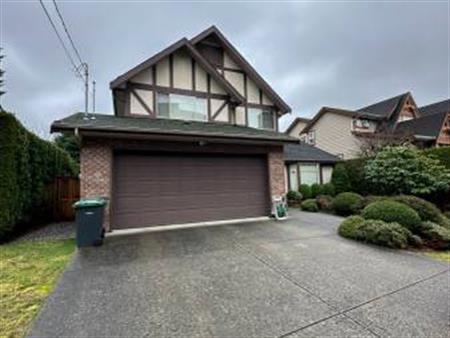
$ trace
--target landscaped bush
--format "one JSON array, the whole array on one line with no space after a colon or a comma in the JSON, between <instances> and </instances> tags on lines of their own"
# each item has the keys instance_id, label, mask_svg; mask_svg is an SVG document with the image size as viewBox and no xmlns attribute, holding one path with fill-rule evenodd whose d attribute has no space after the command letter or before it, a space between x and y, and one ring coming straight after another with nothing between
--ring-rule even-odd
<instances>
[{"instance_id":1,"label":"landscaped bush","mask_svg":"<svg viewBox=\"0 0 450 338\"><path fill-rule=\"evenodd\" d=\"M305 184L301 184L299 187L299 191L302 195L302 198L306 199L310 199L312 197L311 192L311 187L309 185Z\"/></svg>"},{"instance_id":2,"label":"landscaped bush","mask_svg":"<svg viewBox=\"0 0 450 338\"><path fill-rule=\"evenodd\" d=\"M312 212L318 212L319 210L316 200L312 199L307 199L301 203L301 209L305 211Z\"/></svg>"},{"instance_id":3,"label":"landscaped bush","mask_svg":"<svg viewBox=\"0 0 450 338\"><path fill-rule=\"evenodd\" d=\"M384 201L374 202L363 209L361 216L366 219L381 220L387 222L396 222L406 227L413 232L415 232L420 224L421 220L417 212L408 206L404 204L394 201L386 200Z\"/></svg>"},{"instance_id":4,"label":"landscaped bush","mask_svg":"<svg viewBox=\"0 0 450 338\"><path fill-rule=\"evenodd\" d=\"M399 195L401 196L396 196L391 199L409 206L417 212L422 221L431 221L440 224L444 222L443 215L439 209L432 203L418 197L409 195Z\"/></svg>"},{"instance_id":5,"label":"landscaped bush","mask_svg":"<svg viewBox=\"0 0 450 338\"><path fill-rule=\"evenodd\" d=\"M450 211L446 211L445 213L444 211L444 216L448 218L446 219L449 219L450 221Z\"/></svg>"},{"instance_id":6,"label":"landscaped bush","mask_svg":"<svg viewBox=\"0 0 450 338\"><path fill-rule=\"evenodd\" d=\"M404 194L425 195L439 193L447 193L450 188L450 171L436 159L427 156L413 147L399 146L388 146L379 152L374 159L369 160L365 167L365 179L368 183L371 189L371 193L390 195Z\"/></svg>"},{"instance_id":7,"label":"landscaped bush","mask_svg":"<svg viewBox=\"0 0 450 338\"><path fill-rule=\"evenodd\" d=\"M361 240L359 235L358 230L361 225L365 220L361 216L355 215L347 218L342 222L338 228L338 232L341 236L354 239Z\"/></svg>"},{"instance_id":8,"label":"landscaped bush","mask_svg":"<svg viewBox=\"0 0 450 338\"><path fill-rule=\"evenodd\" d=\"M322 194L325 195L334 196L336 195L336 191L334 186L331 182L322 185Z\"/></svg>"},{"instance_id":9,"label":"landscaped bush","mask_svg":"<svg viewBox=\"0 0 450 338\"><path fill-rule=\"evenodd\" d=\"M450 249L450 230L443 227L433 222L428 221L420 224L418 231L420 235L424 240L425 244L429 247L438 250L443 250Z\"/></svg>"},{"instance_id":10,"label":"landscaped bush","mask_svg":"<svg viewBox=\"0 0 450 338\"><path fill-rule=\"evenodd\" d=\"M288 192L286 196L288 201L288 204L291 205L295 205L300 203L302 199L302 197L301 193L297 191L292 191L292 190Z\"/></svg>"},{"instance_id":11,"label":"landscaped bush","mask_svg":"<svg viewBox=\"0 0 450 338\"><path fill-rule=\"evenodd\" d=\"M349 191L351 190L350 181L346 168L344 164L345 163L338 163L334 168L333 170L331 182L335 188L335 192L339 194L340 193L344 192Z\"/></svg>"},{"instance_id":12,"label":"landscaped bush","mask_svg":"<svg viewBox=\"0 0 450 338\"><path fill-rule=\"evenodd\" d=\"M344 237L372 244L393 248L398 248L402 249L407 247L409 244L418 246L421 242L419 238L415 236L408 230L399 224L394 222L390 223L387 223L380 220L366 220L358 216L352 216L342 222L338 230L339 234Z\"/></svg>"},{"instance_id":13,"label":"landscaped bush","mask_svg":"<svg viewBox=\"0 0 450 338\"><path fill-rule=\"evenodd\" d=\"M323 193L323 190L322 185L316 183L311 185L311 198L315 198Z\"/></svg>"},{"instance_id":14,"label":"landscaped bush","mask_svg":"<svg viewBox=\"0 0 450 338\"><path fill-rule=\"evenodd\" d=\"M320 210L327 211L332 211L333 207L333 197L329 195L321 195L315 198L318 206Z\"/></svg>"},{"instance_id":15,"label":"landscaped bush","mask_svg":"<svg viewBox=\"0 0 450 338\"><path fill-rule=\"evenodd\" d=\"M76 175L77 166L67 153L49 142L40 139L25 129L12 114L1 111L0 118L0 240L4 239L6 235L21 226L29 223L32 218L39 221L51 214L48 209L52 206L46 204L47 196L45 190L46 184L52 182L55 177L61 175Z\"/></svg>"},{"instance_id":16,"label":"landscaped bush","mask_svg":"<svg viewBox=\"0 0 450 338\"><path fill-rule=\"evenodd\" d=\"M363 208L372 203L376 202L390 199L391 198L387 196L369 195L367 196L365 196L363 200Z\"/></svg>"},{"instance_id":17,"label":"landscaped bush","mask_svg":"<svg viewBox=\"0 0 450 338\"><path fill-rule=\"evenodd\" d=\"M363 205L363 197L358 194L350 192L345 192L337 195L334 199L333 204L333 208L337 214L345 216L357 213L360 211Z\"/></svg>"}]
</instances>

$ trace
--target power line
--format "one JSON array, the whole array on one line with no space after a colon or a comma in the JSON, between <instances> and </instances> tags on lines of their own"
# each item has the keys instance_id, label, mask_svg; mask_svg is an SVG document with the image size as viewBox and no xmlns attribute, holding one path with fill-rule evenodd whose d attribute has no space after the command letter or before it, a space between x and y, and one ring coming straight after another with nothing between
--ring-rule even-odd
<instances>
[{"instance_id":1,"label":"power line","mask_svg":"<svg viewBox=\"0 0 450 338\"><path fill-rule=\"evenodd\" d=\"M81 65L83 62L79 52L78 51L66 25L61 13L57 5L56 0L53 0L53 3L56 11L58 15L62 25L69 40L74 50L76 55L77 55L78 61L79 61Z\"/></svg>"},{"instance_id":2,"label":"power line","mask_svg":"<svg viewBox=\"0 0 450 338\"><path fill-rule=\"evenodd\" d=\"M46 15L54 31L57 36L59 41L65 52L77 75L83 80L83 76L80 72L72 57L63 40L59 33L44 4L42 0L39 0L40 4Z\"/></svg>"}]
</instances>

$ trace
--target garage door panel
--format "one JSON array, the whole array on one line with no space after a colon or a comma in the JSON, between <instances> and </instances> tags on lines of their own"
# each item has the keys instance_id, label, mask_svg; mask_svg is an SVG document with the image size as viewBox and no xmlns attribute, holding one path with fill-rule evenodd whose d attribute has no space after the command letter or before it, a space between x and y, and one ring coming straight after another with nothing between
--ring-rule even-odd
<instances>
[{"instance_id":1,"label":"garage door panel","mask_svg":"<svg viewBox=\"0 0 450 338\"><path fill-rule=\"evenodd\" d=\"M155 155L121 154L115 156L114 173L113 228L126 228L177 223L183 223L251 217L267 215L269 211L269 201L267 187L267 170L265 157L261 156L193 155L186 154L174 155Z\"/></svg>"}]
</instances>

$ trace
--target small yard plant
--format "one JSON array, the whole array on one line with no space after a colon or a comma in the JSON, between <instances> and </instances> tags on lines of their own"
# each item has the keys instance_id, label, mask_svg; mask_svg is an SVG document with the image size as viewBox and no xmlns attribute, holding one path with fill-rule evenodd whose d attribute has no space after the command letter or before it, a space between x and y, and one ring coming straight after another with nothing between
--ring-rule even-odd
<instances>
[{"instance_id":1,"label":"small yard plant","mask_svg":"<svg viewBox=\"0 0 450 338\"><path fill-rule=\"evenodd\" d=\"M358 213L361 209L363 205L363 197L358 194L350 192L345 192L337 195L334 199L333 204L333 208L335 212L339 215L345 216Z\"/></svg>"},{"instance_id":2,"label":"small yard plant","mask_svg":"<svg viewBox=\"0 0 450 338\"><path fill-rule=\"evenodd\" d=\"M315 199L307 199L301 203L301 209L305 211L312 212L318 212L319 210L319 208Z\"/></svg>"},{"instance_id":3,"label":"small yard plant","mask_svg":"<svg viewBox=\"0 0 450 338\"><path fill-rule=\"evenodd\" d=\"M299 188L299 191L303 197L303 198L308 199L310 199L312 196L311 191L311 187L309 185L305 184L301 184Z\"/></svg>"},{"instance_id":4,"label":"small yard plant","mask_svg":"<svg viewBox=\"0 0 450 338\"><path fill-rule=\"evenodd\" d=\"M387 201L381 201L370 204L362 211L361 216L367 219L381 220L385 222L396 222L404 226L413 232L421 224L421 220L417 212L408 206L398 202L386 200Z\"/></svg>"},{"instance_id":5,"label":"small yard plant","mask_svg":"<svg viewBox=\"0 0 450 338\"><path fill-rule=\"evenodd\" d=\"M300 192L291 190L287 193L287 197L288 203L290 206L294 205L298 205L301 201L302 200L302 196Z\"/></svg>"},{"instance_id":6,"label":"small yard plant","mask_svg":"<svg viewBox=\"0 0 450 338\"><path fill-rule=\"evenodd\" d=\"M450 230L437 224L429 221L421 223L417 231L424 240L427 247L438 250L445 250L450 249Z\"/></svg>"},{"instance_id":7,"label":"small yard plant","mask_svg":"<svg viewBox=\"0 0 450 338\"><path fill-rule=\"evenodd\" d=\"M440 224L444 222L443 217L444 217L440 210L432 203L418 197L409 195L399 195L401 196L396 196L392 198L393 200L407 205L413 209L417 212L422 221L431 221Z\"/></svg>"},{"instance_id":8,"label":"small yard plant","mask_svg":"<svg viewBox=\"0 0 450 338\"><path fill-rule=\"evenodd\" d=\"M53 289L60 274L69 260L75 248L73 240L61 241L35 242L25 241L21 243L11 243L0 246L0 297L2 305L0 313L1 337L24 337L30 323L38 312L45 299Z\"/></svg>"}]
</instances>

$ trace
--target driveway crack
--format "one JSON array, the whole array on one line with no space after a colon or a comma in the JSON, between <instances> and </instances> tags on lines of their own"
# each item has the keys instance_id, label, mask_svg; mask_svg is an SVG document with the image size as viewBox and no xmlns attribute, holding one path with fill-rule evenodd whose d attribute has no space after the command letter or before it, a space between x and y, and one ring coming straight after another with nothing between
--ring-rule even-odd
<instances>
[{"instance_id":1,"label":"driveway crack","mask_svg":"<svg viewBox=\"0 0 450 338\"><path fill-rule=\"evenodd\" d=\"M347 313L358 308L392 295L404 290L410 288L427 281L449 272L450 269L446 269L408 284L397 289L372 298L366 301L342 310L340 310L335 306L331 304L320 296L309 289L302 285L285 271L277 266L270 258L263 258L257 253L258 249L253 246L249 247L245 247L241 244L235 241L234 240L234 245L240 250L250 255L279 275L304 291L316 298L337 312L329 316L325 317L296 329L280 335L279 338L283 338L330 319L341 315L350 320L375 336L379 337L381 336L368 327L352 317L350 317Z\"/></svg>"}]
</instances>

